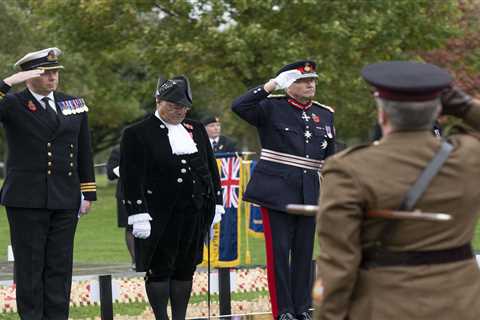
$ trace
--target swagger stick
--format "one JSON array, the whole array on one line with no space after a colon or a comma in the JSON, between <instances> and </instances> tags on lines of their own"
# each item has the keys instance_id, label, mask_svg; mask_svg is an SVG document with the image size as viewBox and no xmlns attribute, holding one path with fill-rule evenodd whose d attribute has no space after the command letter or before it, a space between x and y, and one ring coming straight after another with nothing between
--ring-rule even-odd
<instances>
[{"instance_id":1,"label":"swagger stick","mask_svg":"<svg viewBox=\"0 0 480 320\"><path fill-rule=\"evenodd\" d=\"M435 221L439 221L439 222L452 220L452 216L450 214L442 213L435 213L423 212L420 210L409 211L387 210L372 210L367 212L367 217L372 218L399 219L412 220ZM307 215L315 215L318 210L318 206L313 205L309 205L289 204L287 207L287 212L296 214Z\"/></svg>"}]
</instances>

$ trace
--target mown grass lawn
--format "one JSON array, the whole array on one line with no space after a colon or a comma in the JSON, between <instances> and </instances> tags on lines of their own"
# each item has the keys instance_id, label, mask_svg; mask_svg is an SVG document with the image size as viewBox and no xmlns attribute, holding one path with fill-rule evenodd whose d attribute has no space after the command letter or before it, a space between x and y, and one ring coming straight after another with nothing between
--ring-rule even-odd
<instances>
[{"instance_id":1,"label":"mown grass lawn","mask_svg":"<svg viewBox=\"0 0 480 320\"><path fill-rule=\"evenodd\" d=\"M84 263L129 263L130 259L124 243L124 230L117 227L116 208L116 204L114 196L115 190L115 185L108 182L105 176L97 176L98 200L94 203L93 208L89 214L81 218L79 222L75 238L74 261ZM251 264L256 265L265 265L265 260L264 243L262 238L248 237L248 246L250 250ZM0 261L6 261L7 257L7 247L9 243L9 229L4 208L0 206ZM245 233L245 227L242 223L241 228L242 232L240 241L242 250L241 253L241 263L245 265L247 244ZM480 251L480 223L476 229L476 233L474 241L474 246L477 251Z\"/></svg>"},{"instance_id":2,"label":"mown grass lawn","mask_svg":"<svg viewBox=\"0 0 480 320\"><path fill-rule=\"evenodd\" d=\"M98 201L94 202L93 207L89 214L82 217L79 221L75 238L74 261L78 263L129 263L130 259L124 241L124 229L118 228L117 225L115 193L115 184L109 183L105 176L97 176L97 183ZM7 261L7 247L10 243L9 236L9 228L4 207L0 207L0 261ZM263 239L253 237L249 237L248 241L250 249L251 264L258 265L264 265L265 261L264 246ZM246 239L242 231L241 240L241 248L243 248L243 252L241 252L241 261L245 263L246 249ZM243 224L241 230L245 230Z\"/></svg>"}]
</instances>

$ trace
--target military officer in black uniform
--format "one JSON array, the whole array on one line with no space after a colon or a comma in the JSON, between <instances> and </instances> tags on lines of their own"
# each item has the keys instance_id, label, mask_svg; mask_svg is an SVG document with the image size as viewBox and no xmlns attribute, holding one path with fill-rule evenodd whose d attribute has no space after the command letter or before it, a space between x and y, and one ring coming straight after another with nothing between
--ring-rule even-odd
<instances>
[{"instance_id":1,"label":"military officer in black uniform","mask_svg":"<svg viewBox=\"0 0 480 320\"><path fill-rule=\"evenodd\" d=\"M221 134L221 123L219 117L213 116L208 116L202 119L202 123L205 127L214 153L232 153L237 151L236 144L233 140Z\"/></svg>"},{"instance_id":2,"label":"military officer in black uniform","mask_svg":"<svg viewBox=\"0 0 480 320\"><path fill-rule=\"evenodd\" d=\"M7 173L1 192L1 204L6 206L15 261L17 309L21 319L68 319L69 309L74 235L79 215L86 213L90 207L90 201L96 200L96 189L87 117L88 108L83 99L57 92L60 65L57 58L62 52L57 48L49 48L40 51L29 53L15 64L24 70L0 81L0 119L5 130L8 148ZM26 82L26 89L17 93L7 94L12 85Z\"/></svg>"},{"instance_id":3,"label":"military officer in black uniform","mask_svg":"<svg viewBox=\"0 0 480 320\"><path fill-rule=\"evenodd\" d=\"M315 217L286 214L286 204L317 204L320 188L320 172L325 158L335 152L335 133L333 123L333 109L312 100L315 94L317 74L315 70L316 64L312 61L299 61L285 66L278 71L276 78L250 90L233 102L232 110L251 125L257 127L262 147L260 159L244 194L244 200L261 205L266 247L268 280L273 316L279 319L310 319L311 315L308 311L311 306L311 289L312 260L315 225ZM285 89L286 94L279 96L270 95L276 89Z\"/></svg>"},{"instance_id":4,"label":"military officer in black uniform","mask_svg":"<svg viewBox=\"0 0 480 320\"><path fill-rule=\"evenodd\" d=\"M128 223L132 225L135 238L135 255L137 271L146 271L146 291L156 319L167 319L167 304L170 299L173 320L184 320L191 291L193 275L197 265L202 261L203 242L213 222L219 222L223 213L221 189L218 168L204 127L201 123L185 118L187 112L192 105L192 101L188 79L182 75L168 80L160 77L155 95L157 111L145 119L125 129L121 143L120 175L122 180L126 207L129 215Z\"/></svg>"}]
</instances>

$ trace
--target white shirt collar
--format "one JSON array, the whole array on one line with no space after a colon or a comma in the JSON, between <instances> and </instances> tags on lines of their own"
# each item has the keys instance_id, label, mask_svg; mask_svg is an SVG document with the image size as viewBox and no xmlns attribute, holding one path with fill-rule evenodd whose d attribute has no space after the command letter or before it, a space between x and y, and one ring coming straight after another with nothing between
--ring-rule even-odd
<instances>
[{"instance_id":1,"label":"white shirt collar","mask_svg":"<svg viewBox=\"0 0 480 320\"><path fill-rule=\"evenodd\" d=\"M42 104L43 107L43 103L42 99L45 97L48 97L54 104L55 102L55 100L53 91L48 94L47 96L41 95L38 94L29 89L28 89L30 92L38 102Z\"/></svg>"}]
</instances>

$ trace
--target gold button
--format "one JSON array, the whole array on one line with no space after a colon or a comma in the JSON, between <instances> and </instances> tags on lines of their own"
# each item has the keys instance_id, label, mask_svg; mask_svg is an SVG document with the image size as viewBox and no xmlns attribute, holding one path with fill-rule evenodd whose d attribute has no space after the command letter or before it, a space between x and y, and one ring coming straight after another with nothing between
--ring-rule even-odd
<instances>
[{"instance_id":1,"label":"gold button","mask_svg":"<svg viewBox=\"0 0 480 320\"><path fill-rule=\"evenodd\" d=\"M68 172L68 176L72 176L72 172Z\"/></svg>"},{"instance_id":2,"label":"gold button","mask_svg":"<svg viewBox=\"0 0 480 320\"><path fill-rule=\"evenodd\" d=\"M72 144L69 145L71 146L69 147L74 148L74 145Z\"/></svg>"},{"instance_id":3,"label":"gold button","mask_svg":"<svg viewBox=\"0 0 480 320\"><path fill-rule=\"evenodd\" d=\"M51 175L51 170L48 170L47 173L49 175Z\"/></svg>"},{"instance_id":4,"label":"gold button","mask_svg":"<svg viewBox=\"0 0 480 320\"><path fill-rule=\"evenodd\" d=\"M74 154L72 153L70 153L70 157L73 158Z\"/></svg>"},{"instance_id":5,"label":"gold button","mask_svg":"<svg viewBox=\"0 0 480 320\"><path fill-rule=\"evenodd\" d=\"M74 163L72 161L70 164L71 167L74 167Z\"/></svg>"},{"instance_id":6,"label":"gold button","mask_svg":"<svg viewBox=\"0 0 480 320\"><path fill-rule=\"evenodd\" d=\"M52 166L52 162L49 161L48 164L48 166Z\"/></svg>"},{"instance_id":7,"label":"gold button","mask_svg":"<svg viewBox=\"0 0 480 320\"><path fill-rule=\"evenodd\" d=\"M53 155L51 154L53 153L49 152L46 154L50 157Z\"/></svg>"},{"instance_id":8,"label":"gold button","mask_svg":"<svg viewBox=\"0 0 480 320\"><path fill-rule=\"evenodd\" d=\"M47 144L47 147L51 147L51 143L49 141Z\"/></svg>"}]
</instances>

